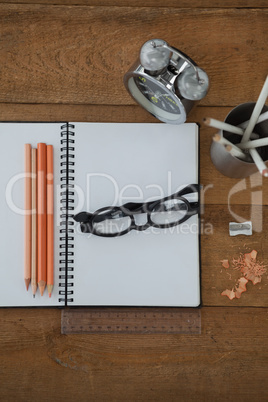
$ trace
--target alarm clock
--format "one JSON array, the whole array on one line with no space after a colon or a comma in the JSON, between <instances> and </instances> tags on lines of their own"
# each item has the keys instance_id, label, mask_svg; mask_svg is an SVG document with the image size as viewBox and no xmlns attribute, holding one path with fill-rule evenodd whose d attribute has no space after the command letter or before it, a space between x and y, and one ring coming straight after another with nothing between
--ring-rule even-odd
<instances>
[{"instance_id":1,"label":"alarm clock","mask_svg":"<svg viewBox=\"0 0 268 402\"><path fill-rule=\"evenodd\" d=\"M205 71L198 67L196 63L185 54L179 50L168 45L164 40L158 39L153 39L146 42L142 47L140 53L140 57L125 75L124 80L125 86L134 100L138 103L154 116L165 123L180 124L185 122L188 114L195 104L207 94L209 87L209 80Z\"/></svg>"}]
</instances>

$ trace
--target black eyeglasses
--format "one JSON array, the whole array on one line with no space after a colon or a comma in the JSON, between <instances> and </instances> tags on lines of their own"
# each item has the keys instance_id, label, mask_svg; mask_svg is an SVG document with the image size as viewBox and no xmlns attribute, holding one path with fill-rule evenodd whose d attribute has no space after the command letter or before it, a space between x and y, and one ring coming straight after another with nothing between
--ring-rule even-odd
<instances>
[{"instance_id":1,"label":"black eyeglasses","mask_svg":"<svg viewBox=\"0 0 268 402\"><path fill-rule=\"evenodd\" d=\"M130 202L118 207L114 206L106 207L99 209L93 213L83 212L77 214L72 218L76 221L80 223L82 233L91 233L98 236L111 237L122 236L132 230L145 231L148 227L165 228L169 228L180 224L184 222L199 211L199 202L190 202L182 196L187 194L196 193L199 189L199 185L195 184L191 184L174 194L159 200L145 203L138 203ZM143 225L137 225L133 215L147 213L147 223Z\"/></svg>"}]
</instances>

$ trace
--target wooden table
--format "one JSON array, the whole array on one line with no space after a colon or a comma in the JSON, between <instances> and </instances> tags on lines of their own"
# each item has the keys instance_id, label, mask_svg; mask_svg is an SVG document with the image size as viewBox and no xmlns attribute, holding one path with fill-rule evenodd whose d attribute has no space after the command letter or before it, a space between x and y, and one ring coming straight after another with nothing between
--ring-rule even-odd
<instances>
[{"instance_id":1,"label":"wooden table","mask_svg":"<svg viewBox=\"0 0 268 402\"><path fill-rule=\"evenodd\" d=\"M264 275L261 283L254 286L250 283L240 299L231 300L220 295L223 290L234 285L234 279L228 276L220 261L254 249L258 250L258 258L268 265L268 209L267 184L258 174L243 180L227 178L218 173L211 162L209 152L211 137L215 130L202 126L202 119L207 116L222 119L237 104L257 99L267 73L268 61L268 2L264 0L231 1L187 0L138 0L126 2L122 0L40 0L23 0L19 3L3 0L0 5L0 74L1 80L0 103L0 121L66 121L131 122L155 122L155 119L134 103L123 86L122 77L137 57L141 45L150 38L159 37L185 52L207 71L211 81L211 89L207 96L191 114L189 121L198 121L201 125L201 182L204 187L204 207L202 213L202 335L60 335L60 309L0 309L1 362L0 367L0 400L7 401L57 400L61 401L268 401L267 375L268 371L267 333L268 329L268 277ZM229 237L228 223L234 220L234 213L253 222L255 230L251 237Z\"/></svg>"}]
</instances>

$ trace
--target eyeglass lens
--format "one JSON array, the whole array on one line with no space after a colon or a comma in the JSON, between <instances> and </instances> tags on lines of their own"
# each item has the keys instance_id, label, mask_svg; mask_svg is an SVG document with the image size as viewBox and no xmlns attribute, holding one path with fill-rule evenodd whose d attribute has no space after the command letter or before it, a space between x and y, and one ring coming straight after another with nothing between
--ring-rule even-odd
<instances>
[{"instance_id":1,"label":"eyeglass lens","mask_svg":"<svg viewBox=\"0 0 268 402\"><path fill-rule=\"evenodd\" d=\"M182 200L178 199L170 199L156 204L150 214L151 220L155 224L164 226L178 222L185 217L188 211L188 207L186 203ZM112 212L111 214L111 210L104 210L96 216L92 223L94 233L96 233L105 235L110 234L115 235L123 232L127 230L131 225L131 216L124 216L120 211Z\"/></svg>"},{"instance_id":2,"label":"eyeglass lens","mask_svg":"<svg viewBox=\"0 0 268 402\"><path fill-rule=\"evenodd\" d=\"M183 200L177 199L173 199L162 202L156 205L151 214L151 219L153 223L160 225L165 225L174 223L179 221L185 217L188 211L187 204Z\"/></svg>"},{"instance_id":3,"label":"eyeglass lens","mask_svg":"<svg viewBox=\"0 0 268 402\"><path fill-rule=\"evenodd\" d=\"M95 232L101 234L118 234L123 232L128 229L131 225L131 218L128 216L121 216L121 214L116 215L116 214L111 218L110 218L99 221L97 217L96 218L92 223L94 233ZM102 214L105 214L105 211L103 211ZM106 212L109 213L109 211Z\"/></svg>"}]
</instances>

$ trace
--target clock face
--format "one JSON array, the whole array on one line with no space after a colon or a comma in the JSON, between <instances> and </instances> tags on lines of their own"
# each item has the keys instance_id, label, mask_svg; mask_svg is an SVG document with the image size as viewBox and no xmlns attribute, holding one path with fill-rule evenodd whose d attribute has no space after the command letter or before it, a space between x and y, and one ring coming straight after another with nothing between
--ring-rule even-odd
<instances>
[{"instance_id":1,"label":"clock face","mask_svg":"<svg viewBox=\"0 0 268 402\"><path fill-rule=\"evenodd\" d=\"M181 115L181 108L179 104L174 100L170 93L165 87L158 83L153 81L149 80L142 76L137 76L133 78L136 85L139 90L143 95L151 104L154 109L159 108L165 112L177 115Z\"/></svg>"},{"instance_id":2,"label":"clock face","mask_svg":"<svg viewBox=\"0 0 268 402\"><path fill-rule=\"evenodd\" d=\"M155 78L143 73L130 71L124 76L124 82L126 87L134 99L143 107L154 116L165 123L174 124L183 124L186 120L186 111L182 102L173 91L166 88L165 85L160 82Z\"/></svg>"}]
</instances>

